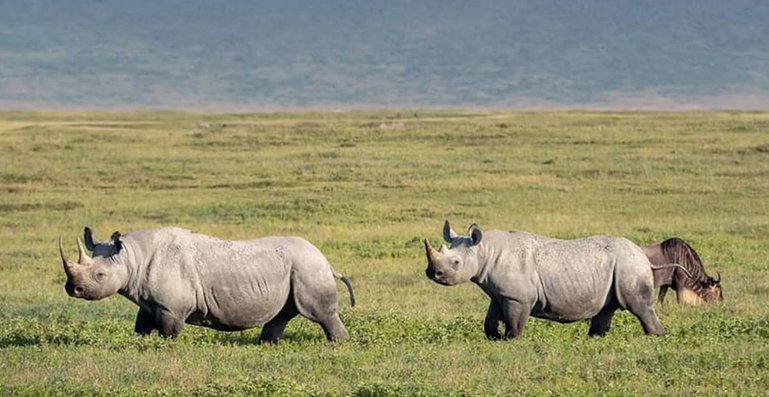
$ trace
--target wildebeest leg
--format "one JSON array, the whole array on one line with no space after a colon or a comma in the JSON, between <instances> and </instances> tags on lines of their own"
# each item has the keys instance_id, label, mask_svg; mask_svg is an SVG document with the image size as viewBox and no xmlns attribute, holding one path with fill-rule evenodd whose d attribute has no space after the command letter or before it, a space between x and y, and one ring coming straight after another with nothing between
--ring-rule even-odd
<instances>
[{"instance_id":1,"label":"wildebeest leg","mask_svg":"<svg viewBox=\"0 0 769 397\"><path fill-rule=\"evenodd\" d=\"M664 299L667 291L669 287L666 285L660 286L660 287L658 295L658 301L661 307L662 307L664 303Z\"/></svg>"},{"instance_id":2,"label":"wildebeest leg","mask_svg":"<svg viewBox=\"0 0 769 397\"><path fill-rule=\"evenodd\" d=\"M502 312L501 308L499 304L495 298L491 298L491 300L484 323L484 331L487 338L491 340L498 340L503 339L501 335L498 328L499 326L499 322L502 321Z\"/></svg>"},{"instance_id":3,"label":"wildebeest leg","mask_svg":"<svg viewBox=\"0 0 769 397\"><path fill-rule=\"evenodd\" d=\"M134 332L143 336L148 335L157 328L154 316L148 312L143 309L139 309L138 314L137 312L135 323Z\"/></svg>"},{"instance_id":4,"label":"wildebeest leg","mask_svg":"<svg viewBox=\"0 0 769 397\"><path fill-rule=\"evenodd\" d=\"M183 327L184 322L178 319L179 318L163 308L157 312L156 321L159 332L162 336L167 337L175 338L181 331Z\"/></svg>"},{"instance_id":5,"label":"wildebeest leg","mask_svg":"<svg viewBox=\"0 0 769 397\"><path fill-rule=\"evenodd\" d=\"M277 343L283 336L287 323L293 318L299 314L292 296L289 296L284 306L278 314L266 324L264 326L258 341L258 343Z\"/></svg>"},{"instance_id":6,"label":"wildebeest leg","mask_svg":"<svg viewBox=\"0 0 769 397\"><path fill-rule=\"evenodd\" d=\"M510 299L502 298L500 302L503 320L506 328L504 338L507 339L516 338L521 335L531 310L530 306L526 306L519 302Z\"/></svg>"},{"instance_id":7,"label":"wildebeest leg","mask_svg":"<svg viewBox=\"0 0 769 397\"><path fill-rule=\"evenodd\" d=\"M609 330L611 325L611 321L614 314L617 308L613 305L610 305L603 308L597 315L592 318L588 334L590 336L604 336Z\"/></svg>"}]
</instances>

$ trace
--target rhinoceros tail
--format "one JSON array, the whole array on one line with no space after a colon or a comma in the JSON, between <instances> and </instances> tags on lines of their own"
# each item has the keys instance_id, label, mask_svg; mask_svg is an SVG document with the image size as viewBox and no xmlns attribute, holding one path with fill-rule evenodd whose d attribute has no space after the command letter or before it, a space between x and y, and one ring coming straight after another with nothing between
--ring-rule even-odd
<instances>
[{"instance_id":1,"label":"rhinoceros tail","mask_svg":"<svg viewBox=\"0 0 769 397\"><path fill-rule=\"evenodd\" d=\"M677 267L681 269L689 278L693 278L692 274L683 266L678 264L672 263L673 264L658 265L660 266L655 265L651 265L652 270L660 270L669 268L673 267Z\"/></svg>"},{"instance_id":2,"label":"rhinoceros tail","mask_svg":"<svg viewBox=\"0 0 769 397\"><path fill-rule=\"evenodd\" d=\"M349 292L351 305L353 308L355 305L355 297L354 293L353 288L349 280L343 275L332 270L333 274L334 277L340 279L346 286Z\"/></svg>"}]
</instances>

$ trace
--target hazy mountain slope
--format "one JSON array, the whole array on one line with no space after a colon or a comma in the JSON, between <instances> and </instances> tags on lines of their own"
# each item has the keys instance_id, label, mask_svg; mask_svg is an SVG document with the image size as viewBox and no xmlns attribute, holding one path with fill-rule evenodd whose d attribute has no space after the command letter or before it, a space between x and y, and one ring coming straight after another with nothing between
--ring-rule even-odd
<instances>
[{"instance_id":1,"label":"hazy mountain slope","mask_svg":"<svg viewBox=\"0 0 769 397\"><path fill-rule=\"evenodd\" d=\"M769 3L756 1L557 1L398 1L354 2L335 0L312 2L285 0L215 2L211 1L36 1L0 0L0 104L4 107L57 106L88 107L155 106L167 107L247 106L409 106L589 104L625 98L666 97L685 102L716 96L769 96Z\"/></svg>"}]
</instances>

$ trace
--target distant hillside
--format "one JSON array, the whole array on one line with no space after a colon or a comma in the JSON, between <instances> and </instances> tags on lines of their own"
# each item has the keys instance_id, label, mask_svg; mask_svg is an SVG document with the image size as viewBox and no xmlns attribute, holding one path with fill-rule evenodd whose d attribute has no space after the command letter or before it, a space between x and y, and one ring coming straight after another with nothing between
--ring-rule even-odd
<instances>
[{"instance_id":1,"label":"distant hillside","mask_svg":"<svg viewBox=\"0 0 769 397\"><path fill-rule=\"evenodd\" d=\"M237 0L226 1L176 0L148 1L98 0L0 0L0 108L103 108L144 107L248 109L269 108L394 106L567 107L728 107L769 109L769 2L737 0L655 1L620 0L616 1L404 0L359 1Z\"/></svg>"}]
</instances>

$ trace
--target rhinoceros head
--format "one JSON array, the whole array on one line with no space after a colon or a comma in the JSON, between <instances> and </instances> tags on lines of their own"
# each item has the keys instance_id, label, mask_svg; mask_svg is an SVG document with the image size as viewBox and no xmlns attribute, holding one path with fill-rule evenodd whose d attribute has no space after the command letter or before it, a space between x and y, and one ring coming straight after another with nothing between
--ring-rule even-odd
<instances>
[{"instance_id":1,"label":"rhinoceros head","mask_svg":"<svg viewBox=\"0 0 769 397\"><path fill-rule=\"evenodd\" d=\"M445 221L443 233L445 240L452 245L449 249L443 243L439 250L435 250L427 240L424 241L428 263L426 270L427 277L439 284L446 285L455 285L468 281L477 273L478 263L476 249L482 238L482 233L479 227L474 224L468 229L469 236L460 236L454 232L448 221Z\"/></svg>"},{"instance_id":2,"label":"rhinoceros head","mask_svg":"<svg viewBox=\"0 0 769 397\"><path fill-rule=\"evenodd\" d=\"M125 267L118 264L114 257L118 251L113 247L113 254L106 256L100 254L90 257L85 251L81 242L77 239L79 253L78 262L69 262L65 256L61 238L59 242L59 249L62 262L67 278L65 289L70 296L89 300L98 300L115 294L124 285L127 275ZM108 252L105 247L102 252Z\"/></svg>"}]
</instances>

